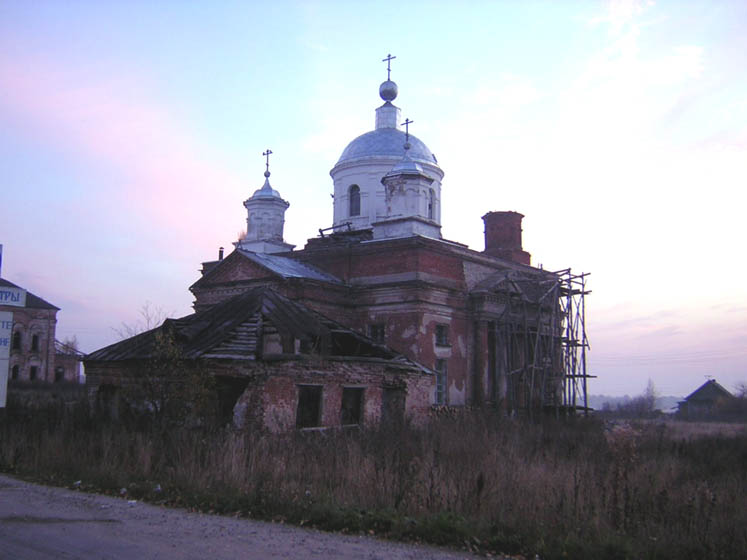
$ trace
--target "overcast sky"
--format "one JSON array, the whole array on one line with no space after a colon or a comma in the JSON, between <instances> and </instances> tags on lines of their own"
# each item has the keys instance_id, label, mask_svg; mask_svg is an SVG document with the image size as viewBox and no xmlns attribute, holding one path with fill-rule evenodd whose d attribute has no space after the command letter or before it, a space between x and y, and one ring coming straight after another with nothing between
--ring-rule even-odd
<instances>
[{"instance_id":1,"label":"overcast sky","mask_svg":"<svg viewBox=\"0 0 747 560\"><path fill-rule=\"evenodd\" d=\"M0 162L2 193L0 241L4 246L2 275L62 308L58 316L58 339L76 334L85 352L117 340L113 327L135 323L145 301L178 317L192 311L188 286L197 280L201 261L216 259L219 245L229 248L246 223L242 201L263 184L263 149L272 148L271 183L291 205L286 215L286 240L299 246L332 222L332 182L328 173L349 141L373 127L379 85L386 77L385 55L393 53L392 77L399 85L398 107L414 122L410 130L431 148L443 169L443 236L483 250L482 215L489 210L515 210L524 214L524 245L535 265L591 273L587 308L592 393L640 394L650 377L662 394L686 395L712 375L729 389L747 378L747 270L743 248L747 235L744 216L747 181L747 1L575 2L400 2L54 1L0 0Z\"/></svg>"}]
</instances>

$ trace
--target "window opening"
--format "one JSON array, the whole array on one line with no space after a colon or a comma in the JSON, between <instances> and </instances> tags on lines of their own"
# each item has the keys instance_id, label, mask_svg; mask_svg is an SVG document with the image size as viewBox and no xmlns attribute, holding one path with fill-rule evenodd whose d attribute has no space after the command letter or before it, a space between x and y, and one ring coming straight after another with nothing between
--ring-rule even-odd
<instances>
[{"instance_id":1,"label":"window opening","mask_svg":"<svg viewBox=\"0 0 747 560\"><path fill-rule=\"evenodd\" d=\"M64 367L60 366L56 366L58 367L55 367L55 382L61 382L64 378Z\"/></svg>"},{"instance_id":2,"label":"window opening","mask_svg":"<svg viewBox=\"0 0 747 560\"><path fill-rule=\"evenodd\" d=\"M436 378L436 393L435 398L436 404L441 405L447 404L446 392L447 382L447 360L443 359L437 359L435 364Z\"/></svg>"},{"instance_id":3,"label":"window opening","mask_svg":"<svg viewBox=\"0 0 747 560\"><path fill-rule=\"evenodd\" d=\"M349 216L356 216L360 215L360 188L356 185L352 185L349 189Z\"/></svg>"},{"instance_id":4,"label":"window opening","mask_svg":"<svg viewBox=\"0 0 747 560\"><path fill-rule=\"evenodd\" d=\"M19 376L19 367L18 365L14 365L12 368L11 379L13 380L17 380Z\"/></svg>"},{"instance_id":5,"label":"window opening","mask_svg":"<svg viewBox=\"0 0 747 560\"><path fill-rule=\"evenodd\" d=\"M385 340L385 324L370 324L369 327L369 337L375 342L379 344L383 344Z\"/></svg>"},{"instance_id":6,"label":"window opening","mask_svg":"<svg viewBox=\"0 0 747 560\"><path fill-rule=\"evenodd\" d=\"M441 325L436 325L435 338L435 342L437 346L449 346L449 330L448 325L439 324Z\"/></svg>"},{"instance_id":7,"label":"window opening","mask_svg":"<svg viewBox=\"0 0 747 560\"><path fill-rule=\"evenodd\" d=\"M321 412L322 386L306 386L302 385L298 387L298 400L296 424L297 428L307 428L320 426Z\"/></svg>"},{"instance_id":8,"label":"window opening","mask_svg":"<svg viewBox=\"0 0 747 560\"><path fill-rule=\"evenodd\" d=\"M354 425L362 423L363 401L364 388L343 388L341 412L341 425Z\"/></svg>"},{"instance_id":9,"label":"window opening","mask_svg":"<svg viewBox=\"0 0 747 560\"><path fill-rule=\"evenodd\" d=\"M35 334L32 337L31 347L31 351L35 352L39 350L39 336Z\"/></svg>"},{"instance_id":10,"label":"window opening","mask_svg":"<svg viewBox=\"0 0 747 560\"><path fill-rule=\"evenodd\" d=\"M13 339L12 348L14 350L20 350L21 348L21 338L22 336L20 331L16 331L13 335Z\"/></svg>"},{"instance_id":11,"label":"window opening","mask_svg":"<svg viewBox=\"0 0 747 560\"><path fill-rule=\"evenodd\" d=\"M428 204L428 208L427 217L430 219L434 219L434 212L435 194L433 189L429 189Z\"/></svg>"},{"instance_id":12,"label":"window opening","mask_svg":"<svg viewBox=\"0 0 747 560\"><path fill-rule=\"evenodd\" d=\"M31 368L30 366L30 375L29 377L31 381L36 380L38 368L36 366L32 366Z\"/></svg>"}]
</instances>

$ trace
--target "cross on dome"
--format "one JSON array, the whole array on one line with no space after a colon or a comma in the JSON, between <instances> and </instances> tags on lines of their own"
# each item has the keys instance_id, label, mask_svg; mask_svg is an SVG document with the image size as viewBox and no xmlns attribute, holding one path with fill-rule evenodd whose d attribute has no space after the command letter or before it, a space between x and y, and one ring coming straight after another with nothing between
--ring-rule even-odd
<instances>
[{"instance_id":1,"label":"cross on dome","mask_svg":"<svg viewBox=\"0 0 747 560\"><path fill-rule=\"evenodd\" d=\"M391 60L395 59L397 57L390 54L388 54L386 58L381 60L383 61L381 62L387 62L387 81L390 81L391 64Z\"/></svg>"},{"instance_id":2,"label":"cross on dome","mask_svg":"<svg viewBox=\"0 0 747 560\"><path fill-rule=\"evenodd\" d=\"M269 167L269 156L273 153L269 148L264 152L261 154L266 157L266 170L264 174L265 178L270 176Z\"/></svg>"}]
</instances>

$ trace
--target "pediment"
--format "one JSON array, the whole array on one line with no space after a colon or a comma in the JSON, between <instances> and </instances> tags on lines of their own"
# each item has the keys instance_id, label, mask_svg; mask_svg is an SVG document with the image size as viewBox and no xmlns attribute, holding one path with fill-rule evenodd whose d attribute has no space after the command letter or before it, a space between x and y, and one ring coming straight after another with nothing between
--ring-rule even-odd
<instances>
[{"instance_id":1,"label":"pediment","mask_svg":"<svg viewBox=\"0 0 747 560\"><path fill-rule=\"evenodd\" d=\"M280 275L263 266L251 260L237 251L234 251L194 284L193 287L200 287L237 282L275 278Z\"/></svg>"}]
</instances>

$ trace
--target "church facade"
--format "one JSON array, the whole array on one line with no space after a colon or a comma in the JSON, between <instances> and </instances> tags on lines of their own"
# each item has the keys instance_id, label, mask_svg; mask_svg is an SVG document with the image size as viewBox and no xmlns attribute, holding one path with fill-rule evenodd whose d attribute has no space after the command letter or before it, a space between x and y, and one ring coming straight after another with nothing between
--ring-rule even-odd
<instances>
[{"instance_id":1,"label":"church facade","mask_svg":"<svg viewBox=\"0 0 747 560\"><path fill-rule=\"evenodd\" d=\"M522 248L522 214L510 210L485 213L485 250L477 251L441 236L441 192L444 172L425 143L411 134L396 105L397 85L388 78L378 90L383 102L375 111L375 128L350 141L330 172L334 184L333 225L298 249L284 241L285 210L290 206L270 184L268 149L264 184L243 203L247 213L246 233L227 256L221 246L217 260L203 262L201 276L191 287L195 313L90 354L85 362L90 391L132 383L166 336L175 341L184 357L212 374L224 390L220 401L232 412L234 426L259 425L272 431L408 420L419 422L433 406L490 406L512 413L585 408L585 352L587 344L583 326L584 276L532 267L530 254Z\"/></svg>"},{"instance_id":2,"label":"church facade","mask_svg":"<svg viewBox=\"0 0 747 560\"><path fill-rule=\"evenodd\" d=\"M202 276L190 288L195 297L194 307L198 312L256 286L267 286L394 350L433 372L432 405L494 405L511 412L551 407L567 409L585 407L585 352L587 345L578 298L586 293L584 275L572 275L570 270L554 273L530 266L530 254L522 248L522 215L512 211L487 212L483 217L485 228L485 251L475 251L462 244L441 238L441 189L444 172L425 143L409 133L408 121L402 123L401 110L393 104L398 86L388 78L378 90L384 103L375 110L375 128L351 140L330 172L334 184L333 226L296 251L283 241L284 211L289 205L269 183L269 168L265 173L265 185L243 204L248 210L247 234L227 257L203 263Z\"/></svg>"}]
</instances>

